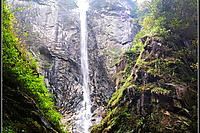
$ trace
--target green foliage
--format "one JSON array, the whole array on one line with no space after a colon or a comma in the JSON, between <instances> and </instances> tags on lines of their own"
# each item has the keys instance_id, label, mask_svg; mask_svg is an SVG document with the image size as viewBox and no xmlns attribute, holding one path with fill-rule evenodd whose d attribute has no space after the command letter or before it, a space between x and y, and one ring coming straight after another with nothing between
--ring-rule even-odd
<instances>
[{"instance_id":1,"label":"green foliage","mask_svg":"<svg viewBox=\"0 0 200 133\"><path fill-rule=\"evenodd\" d=\"M120 133L123 132L129 132L130 130L130 128L126 125L129 125L131 120L131 115L128 111L128 108L126 107L117 107L112 110L110 110L107 114L107 116L103 119L102 123L93 127L92 126L91 133L95 133L110 132Z\"/></svg>"},{"instance_id":2,"label":"green foliage","mask_svg":"<svg viewBox=\"0 0 200 133\"><path fill-rule=\"evenodd\" d=\"M170 92L170 90L164 89L160 87L155 88L151 89L151 93L162 94L169 94Z\"/></svg>"},{"instance_id":3,"label":"green foliage","mask_svg":"<svg viewBox=\"0 0 200 133\"><path fill-rule=\"evenodd\" d=\"M159 22L167 29L169 29L173 32L174 32L180 36L184 36L185 38L183 39L190 39L196 37L197 37L197 28L196 30L197 23L197 1L195 0L188 1L186 0L177 0L171 1L157 0L153 0L152 3L152 9L151 7L152 13L155 17L155 19L159 19L157 18L162 17L168 18ZM190 32L185 34L186 30L188 32Z\"/></svg>"},{"instance_id":4,"label":"green foliage","mask_svg":"<svg viewBox=\"0 0 200 133\"><path fill-rule=\"evenodd\" d=\"M148 30L152 28L155 24L155 22L153 16L147 16L143 19L142 26L142 30Z\"/></svg>"},{"instance_id":5,"label":"green foliage","mask_svg":"<svg viewBox=\"0 0 200 133\"><path fill-rule=\"evenodd\" d=\"M135 43L137 44L133 45L131 49L128 49L126 53L129 53L127 54L132 53L139 55L140 51L142 50L143 46L142 42L138 42L140 43Z\"/></svg>"},{"instance_id":6,"label":"green foliage","mask_svg":"<svg viewBox=\"0 0 200 133\"><path fill-rule=\"evenodd\" d=\"M141 17L133 20L134 24L139 24L141 28L140 32L135 36L132 48L126 51L121 57L126 57L126 65L125 70L121 71L117 74L123 77L120 81L120 88L114 93L108 105L108 109L107 116L103 119L102 123L92 128L92 132L98 133L105 132L184 132L196 132L197 126L197 109L196 111L197 103L197 70L198 72L197 51L198 42L197 39L197 15L196 8L197 1L175 0L174 1L168 0L153 0L149 2L146 2L140 10L133 16ZM123 122L118 121L119 112L123 112L127 107L129 108L125 112L124 119L130 124L125 126ZM173 97L178 95L179 88L181 90L187 91L183 99L176 101ZM142 109L145 109L144 113L142 113ZM126 128L118 128L122 126ZM135 90L139 93L134 93ZM142 98L145 102L142 103Z\"/></svg>"},{"instance_id":7,"label":"green foliage","mask_svg":"<svg viewBox=\"0 0 200 133\"><path fill-rule=\"evenodd\" d=\"M4 128L3 127L3 131L2 129L3 133L16 133L14 130L12 125L9 125Z\"/></svg>"},{"instance_id":8,"label":"green foliage","mask_svg":"<svg viewBox=\"0 0 200 133\"><path fill-rule=\"evenodd\" d=\"M49 121L53 128L54 128L59 132L63 132L61 128L60 121L60 114L54 109L56 109L48 91L45 86L44 82L43 81L43 77L39 75L36 61L32 58L30 54L27 53L25 48L23 45L16 36L14 32L13 23L12 23L15 19L13 15L9 11L4 1L3 3L3 11L2 36L3 36L2 40L3 44L2 48L3 54L3 79L4 79L3 83L4 87L3 89L5 97L4 98L4 102L6 102L7 97L12 91L16 91L17 94L22 95L24 99L25 98L29 99L34 105L36 110ZM17 126L15 129L11 128L7 123L6 125L6 119L4 122L4 132L12 132L13 130L17 130ZM10 118L9 113L10 110L5 110L4 117L8 119L7 121L10 119L16 119L14 118ZM4 104L4 108L10 108L7 106L13 106ZM25 132L23 128L20 132ZM17 121L19 116L16 116Z\"/></svg>"},{"instance_id":9,"label":"green foliage","mask_svg":"<svg viewBox=\"0 0 200 133\"><path fill-rule=\"evenodd\" d=\"M120 102L120 98L122 97L123 92L126 88L127 87L125 83L124 82L124 86L117 90L113 95L109 103L108 102L108 107L113 107ZM126 83L128 83L127 81Z\"/></svg>"}]
</instances>

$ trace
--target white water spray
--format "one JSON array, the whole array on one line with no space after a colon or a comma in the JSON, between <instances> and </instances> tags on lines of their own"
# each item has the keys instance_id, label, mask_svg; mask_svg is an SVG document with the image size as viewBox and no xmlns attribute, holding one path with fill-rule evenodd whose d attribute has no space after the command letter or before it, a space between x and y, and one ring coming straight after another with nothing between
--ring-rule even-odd
<instances>
[{"instance_id":1,"label":"white water spray","mask_svg":"<svg viewBox=\"0 0 200 133\"><path fill-rule=\"evenodd\" d=\"M87 23L86 12L89 6L87 0L78 0L78 5L80 13L81 32L81 69L83 77L83 87L82 85L83 91L83 100L81 104L81 108L77 116L77 128L80 133L89 133L89 128L91 125L91 109L90 92L88 83L89 81L89 69L88 60L87 43L87 36L88 38L87 31Z\"/></svg>"}]
</instances>

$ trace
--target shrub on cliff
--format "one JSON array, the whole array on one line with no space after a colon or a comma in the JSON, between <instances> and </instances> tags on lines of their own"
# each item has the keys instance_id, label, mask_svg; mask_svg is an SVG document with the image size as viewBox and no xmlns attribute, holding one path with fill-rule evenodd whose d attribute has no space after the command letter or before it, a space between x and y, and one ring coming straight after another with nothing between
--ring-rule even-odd
<instances>
[{"instance_id":1,"label":"shrub on cliff","mask_svg":"<svg viewBox=\"0 0 200 133\"><path fill-rule=\"evenodd\" d=\"M3 66L3 132L7 133L8 132L24 132L28 133L45 132L64 132L61 127L60 120L61 116L56 110L56 108L47 90L43 81L43 77L39 75L36 62L26 50L19 37L17 37L14 30L13 25L17 21L14 17L12 13L10 13L4 0L3 2L2 9L3 16L2 27L2 40L3 44L2 48L3 56L2 54Z\"/></svg>"},{"instance_id":2,"label":"shrub on cliff","mask_svg":"<svg viewBox=\"0 0 200 133\"><path fill-rule=\"evenodd\" d=\"M185 0L152 0L151 2L147 2L149 9L150 13L146 14L143 17L141 23L141 30L134 39L134 43L132 48L126 51L119 63L126 62L125 68L118 73L119 77L117 77L120 81L117 85L117 90L113 95L108 105L108 111L106 117L103 119L101 124L97 125L92 128L92 133L110 133L131 132L129 133L138 132L197 132L197 73L198 69L197 54L197 15L196 8L197 1L193 0L189 2Z\"/></svg>"}]
</instances>

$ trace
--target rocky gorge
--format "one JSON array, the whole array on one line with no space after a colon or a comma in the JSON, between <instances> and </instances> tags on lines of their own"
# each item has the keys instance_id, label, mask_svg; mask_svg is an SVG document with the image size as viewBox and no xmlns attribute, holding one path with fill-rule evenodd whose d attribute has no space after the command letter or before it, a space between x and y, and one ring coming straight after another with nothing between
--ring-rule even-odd
<instances>
[{"instance_id":1,"label":"rocky gorge","mask_svg":"<svg viewBox=\"0 0 200 133\"><path fill-rule=\"evenodd\" d=\"M70 130L75 131L77 130L71 128L75 126L76 113L80 108L80 102L83 98L82 81L82 77L80 69L80 21L77 1L59 0L58 1L52 0L45 1L43 0L18 1L14 0L7 0L7 2L13 5L12 9L14 14L18 21L16 27L18 35L25 34L24 39L27 49L39 63L39 71L41 75L43 75L47 87L55 97L54 99L59 112L62 116L63 123L71 123ZM116 67L115 65L121 53L132 45L133 38L139 29L137 26L132 23L132 18L131 13L132 9L130 0L110 1L91 0L89 9L87 13L88 33L89 73L90 83L89 81L90 94L92 105L91 109L92 115L92 121L93 125L99 124L106 109L106 106L111 98L115 90L114 76Z\"/></svg>"},{"instance_id":2,"label":"rocky gorge","mask_svg":"<svg viewBox=\"0 0 200 133\"><path fill-rule=\"evenodd\" d=\"M5 0L3 8L3 83L3 106L5 110L3 113L4 123L4 128L3 132L25 132L29 133L42 132L62 133L66 132L79 133L131 133L162 132L171 133L178 132L194 133L198 132L198 75L199 71L198 56L198 43L197 1L193 0L189 1L185 0L148 0L138 4L139 0L84 0L81 1L75 0ZM89 7L86 6L88 1Z\"/></svg>"}]
</instances>

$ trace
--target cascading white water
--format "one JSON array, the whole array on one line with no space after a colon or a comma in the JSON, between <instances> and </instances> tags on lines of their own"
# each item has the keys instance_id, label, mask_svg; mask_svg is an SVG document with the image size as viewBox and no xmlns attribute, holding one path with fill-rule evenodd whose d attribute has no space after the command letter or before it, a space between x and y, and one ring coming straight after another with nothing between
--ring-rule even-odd
<instances>
[{"instance_id":1,"label":"cascading white water","mask_svg":"<svg viewBox=\"0 0 200 133\"><path fill-rule=\"evenodd\" d=\"M87 36L88 38L87 31L87 23L86 12L89 6L87 0L78 0L78 3L80 15L81 31L81 69L83 77L83 87L82 85L83 91L83 100L81 104L81 108L78 113L77 116L77 120L76 125L77 123L77 128L78 132L83 133L89 133L89 128L91 125L91 109L90 92L88 83L89 81L89 69L88 60L87 43Z\"/></svg>"}]
</instances>

